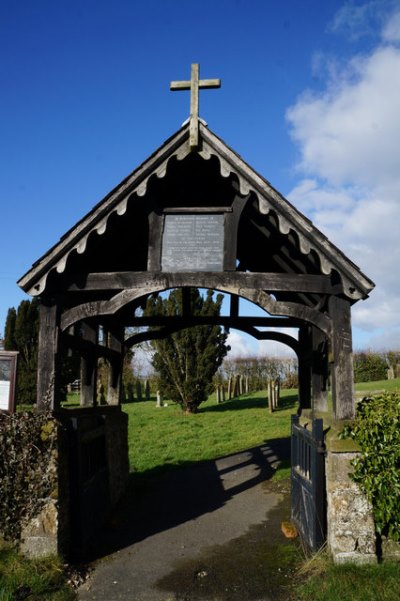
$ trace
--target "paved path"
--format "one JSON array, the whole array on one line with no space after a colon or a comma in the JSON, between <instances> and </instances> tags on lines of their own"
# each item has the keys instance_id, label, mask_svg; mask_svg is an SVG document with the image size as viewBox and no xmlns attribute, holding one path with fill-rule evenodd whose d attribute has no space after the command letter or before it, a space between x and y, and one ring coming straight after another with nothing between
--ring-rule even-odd
<instances>
[{"instance_id":1,"label":"paved path","mask_svg":"<svg viewBox=\"0 0 400 601\"><path fill-rule=\"evenodd\" d=\"M93 547L99 559L90 578L79 590L79 601L198 601L267 601L278 598L275 586L277 566L274 558L276 545L288 544L279 531L280 520L288 518L288 493L270 491L267 483L279 459L288 454L287 441L275 441L274 445L265 445L215 461L170 471L152 480L142 489L136 487L127 495L110 524Z\"/></svg>"}]
</instances>

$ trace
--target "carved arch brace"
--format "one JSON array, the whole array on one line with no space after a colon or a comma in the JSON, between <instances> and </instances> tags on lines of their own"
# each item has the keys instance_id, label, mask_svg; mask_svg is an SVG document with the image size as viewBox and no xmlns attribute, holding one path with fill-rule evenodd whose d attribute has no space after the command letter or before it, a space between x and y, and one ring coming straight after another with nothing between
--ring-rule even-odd
<instances>
[{"instance_id":1,"label":"carved arch brace","mask_svg":"<svg viewBox=\"0 0 400 601\"><path fill-rule=\"evenodd\" d=\"M300 347L298 341L290 335L280 332L273 331L261 332L253 327L235 325L234 329L235 329L245 332L259 340L273 340L289 346L296 354L299 358ZM149 330L135 334L125 340L124 345L129 348L134 345L145 341L163 339L173 333L188 328L187 324L181 327L177 326L168 326L155 330Z\"/></svg>"},{"instance_id":2,"label":"carved arch brace","mask_svg":"<svg viewBox=\"0 0 400 601\"><path fill-rule=\"evenodd\" d=\"M332 330L332 324L329 317L312 308L289 302L276 301L264 291L251 288L239 288L225 285L218 287L219 291L237 295L253 302L272 315L286 317L293 317L312 324L318 328L330 338ZM116 295L112 299L105 301L92 301L67 310L61 315L61 330L64 331L79 321L93 317L113 315L133 301L157 292L165 291L171 287L167 282L154 284L150 282L138 288L132 288L124 290ZM191 281L191 286L195 285Z\"/></svg>"}]
</instances>

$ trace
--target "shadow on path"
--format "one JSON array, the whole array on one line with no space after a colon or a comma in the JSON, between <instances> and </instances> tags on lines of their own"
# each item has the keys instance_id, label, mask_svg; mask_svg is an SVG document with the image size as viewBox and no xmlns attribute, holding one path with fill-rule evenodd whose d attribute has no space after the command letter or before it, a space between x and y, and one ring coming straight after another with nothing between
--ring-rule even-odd
<instances>
[{"instance_id":1,"label":"shadow on path","mask_svg":"<svg viewBox=\"0 0 400 601\"><path fill-rule=\"evenodd\" d=\"M192 464L162 472L161 474L145 474L144 478L131 474L127 491L105 526L97 534L88 545L85 560L92 561L119 551L157 533L163 532L217 509L226 504L229 499L271 478L279 463L290 458L290 438L282 438L269 441L262 445L215 460Z\"/></svg>"}]
</instances>

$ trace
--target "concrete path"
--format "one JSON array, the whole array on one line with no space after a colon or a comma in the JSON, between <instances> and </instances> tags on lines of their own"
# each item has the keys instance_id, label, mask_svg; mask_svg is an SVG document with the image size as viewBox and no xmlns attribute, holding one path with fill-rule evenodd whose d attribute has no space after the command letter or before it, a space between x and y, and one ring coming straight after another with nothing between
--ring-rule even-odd
<instances>
[{"instance_id":1,"label":"concrete path","mask_svg":"<svg viewBox=\"0 0 400 601\"><path fill-rule=\"evenodd\" d=\"M93 551L99 559L89 579L79 590L79 601L196 601L261 601L278 600L284 575L276 560L278 550L289 544L280 532L280 521L289 518L288 491L271 491L268 482L279 460L288 455L288 440L268 444L215 461L173 470L154 478L143 487L134 483L109 525L94 544Z\"/></svg>"}]
</instances>

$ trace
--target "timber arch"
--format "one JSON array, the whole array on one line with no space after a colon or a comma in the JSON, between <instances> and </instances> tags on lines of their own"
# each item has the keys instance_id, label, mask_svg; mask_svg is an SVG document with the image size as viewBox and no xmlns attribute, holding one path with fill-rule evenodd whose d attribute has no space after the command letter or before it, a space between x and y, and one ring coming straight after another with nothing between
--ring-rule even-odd
<instances>
[{"instance_id":1,"label":"timber arch","mask_svg":"<svg viewBox=\"0 0 400 601\"><path fill-rule=\"evenodd\" d=\"M39 259L18 283L24 291L40 299L40 316L37 401L39 407L50 405L66 426L60 434L59 478L60 490L56 544L60 552L81 549L111 505L122 495L128 475L127 415L120 410L124 351L143 339L160 338L187 327L209 322L244 331L258 339L273 339L292 348L298 357L300 410L326 411L328 407L328 379L331 383L334 419L352 419L355 411L353 390L351 305L367 297L375 284L269 183L199 120L196 106L192 118L131 173ZM81 408L69 411L60 407L61 362L70 348L79 354L81 363ZM192 315L187 290L196 287L221 291L230 298L229 314L216 317ZM141 308L149 295L177 288L182 289L182 315L144 317ZM106 406L97 397L97 359L105 358L109 370ZM247 299L265 310L265 317L241 315L239 298ZM126 327L137 326L148 329L127 337ZM285 327L298 329L298 339L280 331ZM71 537L64 547L62 536ZM175 89L186 89L186 81Z\"/></svg>"},{"instance_id":2,"label":"timber arch","mask_svg":"<svg viewBox=\"0 0 400 601\"><path fill-rule=\"evenodd\" d=\"M136 311L148 295L174 288L198 287L218 290L230 296L230 314L219 323L261 336L256 320L239 314L239 297L246 298L265 310L264 326L279 328L285 325L298 328L298 340L290 340L278 332L267 336L290 345L299 357L300 395L302 408L326 409L328 372L331 378L334 416L340 420L354 416L351 328L351 305L367 296L375 285L303 215L200 120L197 144L193 146L188 122L117 186L50 249L18 283L26 292L40 298L41 314L39 353L38 401L50 397L54 410L58 409L59 364L63 349L72 348L80 352L86 381L83 404L95 406L94 357L104 356L109 360L113 385L108 401L112 404L119 404L122 359L126 345L124 327L139 324L149 327ZM165 333L196 323L193 315L183 314L179 323L162 323ZM100 328L108 335L99 344Z\"/></svg>"}]
</instances>

